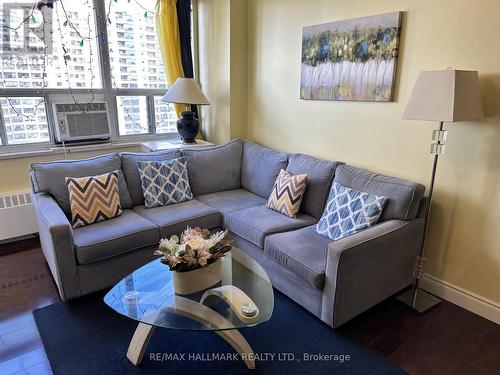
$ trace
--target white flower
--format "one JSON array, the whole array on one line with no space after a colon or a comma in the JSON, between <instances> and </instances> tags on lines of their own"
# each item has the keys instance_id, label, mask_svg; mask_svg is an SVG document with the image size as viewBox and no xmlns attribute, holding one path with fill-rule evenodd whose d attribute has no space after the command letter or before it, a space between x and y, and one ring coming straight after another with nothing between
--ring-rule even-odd
<instances>
[{"instance_id":1,"label":"white flower","mask_svg":"<svg viewBox=\"0 0 500 375\"><path fill-rule=\"evenodd\" d=\"M221 241L222 241L227 234L228 233L227 229L224 231L220 231L216 233L213 234L210 238L211 239L206 240L207 242L207 249L208 249L214 246Z\"/></svg>"},{"instance_id":2,"label":"white flower","mask_svg":"<svg viewBox=\"0 0 500 375\"><path fill-rule=\"evenodd\" d=\"M204 240L202 238L198 238L195 237L191 238L185 243L188 245L193 249L201 249L206 245Z\"/></svg>"}]
</instances>

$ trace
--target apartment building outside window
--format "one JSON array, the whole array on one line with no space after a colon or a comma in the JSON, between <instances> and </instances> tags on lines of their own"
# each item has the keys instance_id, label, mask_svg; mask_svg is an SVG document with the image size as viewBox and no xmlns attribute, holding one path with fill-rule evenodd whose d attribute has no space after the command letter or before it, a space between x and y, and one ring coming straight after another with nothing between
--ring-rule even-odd
<instances>
[{"instance_id":1,"label":"apartment building outside window","mask_svg":"<svg viewBox=\"0 0 500 375\"><path fill-rule=\"evenodd\" d=\"M54 122L51 108L57 98L66 97L85 103L92 101L107 101L113 138L160 133L175 133L176 114L171 104L161 102L160 98L167 89L167 85L155 27L155 0L144 0L139 3L131 2L124 7L111 0L54 2L54 8L44 12L51 12L50 23L40 12L34 11L29 21L29 27L16 28L31 11L34 2L26 1L0 0L3 23L0 53L1 61L0 88L0 145L16 145L54 142ZM40 35L45 32L45 44Z\"/></svg>"}]
</instances>

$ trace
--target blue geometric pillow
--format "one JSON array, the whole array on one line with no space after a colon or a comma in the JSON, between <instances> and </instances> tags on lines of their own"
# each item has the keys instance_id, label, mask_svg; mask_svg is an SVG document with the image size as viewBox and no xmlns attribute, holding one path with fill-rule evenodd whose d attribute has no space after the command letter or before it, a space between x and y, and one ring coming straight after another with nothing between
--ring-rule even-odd
<instances>
[{"instance_id":1,"label":"blue geometric pillow","mask_svg":"<svg viewBox=\"0 0 500 375\"><path fill-rule=\"evenodd\" d=\"M321 218L316 226L315 231L319 234L335 240L351 235L357 232L370 227L378 222L387 198L352 189L334 182L330 191L327 204Z\"/></svg>"},{"instance_id":2,"label":"blue geometric pillow","mask_svg":"<svg viewBox=\"0 0 500 375\"><path fill-rule=\"evenodd\" d=\"M193 199L193 195L189 183L187 168L187 161L185 157L164 161L137 161L141 182L142 189L146 208L150 208L177 203Z\"/></svg>"}]
</instances>

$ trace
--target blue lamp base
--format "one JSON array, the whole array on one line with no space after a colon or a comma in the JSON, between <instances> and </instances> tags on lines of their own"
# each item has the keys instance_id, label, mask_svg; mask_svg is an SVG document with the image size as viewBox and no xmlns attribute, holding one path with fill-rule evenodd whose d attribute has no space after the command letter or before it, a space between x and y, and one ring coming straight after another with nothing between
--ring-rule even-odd
<instances>
[{"instance_id":1,"label":"blue lamp base","mask_svg":"<svg viewBox=\"0 0 500 375\"><path fill-rule=\"evenodd\" d=\"M180 113L181 117L177 121L177 130L183 141L183 143L189 144L196 143L195 139L199 132L200 126L199 119L195 117L195 113L191 111L184 111Z\"/></svg>"}]
</instances>

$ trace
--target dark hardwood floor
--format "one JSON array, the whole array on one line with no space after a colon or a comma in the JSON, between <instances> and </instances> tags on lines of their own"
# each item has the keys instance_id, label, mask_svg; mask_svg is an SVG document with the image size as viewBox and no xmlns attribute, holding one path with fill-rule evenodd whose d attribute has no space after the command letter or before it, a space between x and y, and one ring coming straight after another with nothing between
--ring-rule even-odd
<instances>
[{"instance_id":1,"label":"dark hardwood floor","mask_svg":"<svg viewBox=\"0 0 500 375\"><path fill-rule=\"evenodd\" d=\"M51 374L50 366L32 314L32 310L41 307L60 301L59 297L37 240L30 240L17 243L0 245L0 374Z\"/></svg>"},{"instance_id":2,"label":"dark hardwood floor","mask_svg":"<svg viewBox=\"0 0 500 375\"><path fill-rule=\"evenodd\" d=\"M388 299L370 310L341 327L339 331L369 346L411 374L439 375L454 374L500 374L500 326L446 301L437 308L422 316L418 316L393 299ZM0 245L0 374L27 374L38 375L52 373L32 315L32 310L56 302L60 300L41 251L38 242L32 239L8 245Z\"/></svg>"}]
</instances>

